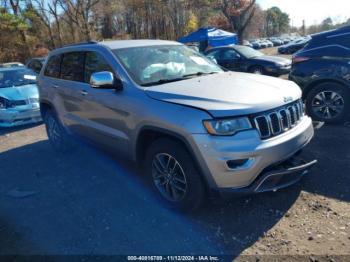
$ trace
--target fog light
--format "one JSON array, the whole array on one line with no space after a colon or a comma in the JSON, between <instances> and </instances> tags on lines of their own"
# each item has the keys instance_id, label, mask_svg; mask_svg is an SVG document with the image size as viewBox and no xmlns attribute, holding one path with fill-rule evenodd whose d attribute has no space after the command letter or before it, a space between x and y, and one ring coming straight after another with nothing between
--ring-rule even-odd
<instances>
[{"instance_id":1,"label":"fog light","mask_svg":"<svg viewBox=\"0 0 350 262\"><path fill-rule=\"evenodd\" d=\"M235 169L241 167L247 163L249 159L238 159L236 160L229 160L226 162L228 167L231 169Z\"/></svg>"}]
</instances>

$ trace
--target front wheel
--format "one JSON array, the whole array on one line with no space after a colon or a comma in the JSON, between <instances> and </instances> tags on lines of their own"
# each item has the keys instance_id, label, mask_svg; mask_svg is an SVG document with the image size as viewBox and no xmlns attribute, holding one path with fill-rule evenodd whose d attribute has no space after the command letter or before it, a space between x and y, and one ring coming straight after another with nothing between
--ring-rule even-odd
<instances>
[{"instance_id":1,"label":"front wheel","mask_svg":"<svg viewBox=\"0 0 350 262\"><path fill-rule=\"evenodd\" d=\"M193 162L192 158L185 148L179 143L170 139L161 138L152 143L147 152L145 161L145 165L148 177L156 194L160 199L164 203L170 208L182 211L190 211L199 208L203 201L205 194L205 187L201 177Z\"/></svg>"},{"instance_id":2,"label":"front wheel","mask_svg":"<svg viewBox=\"0 0 350 262\"><path fill-rule=\"evenodd\" d=\"M254 66L250 68L249 71L249 72L253 74L264 75L265 73L265 71L263 67L259 66Z\"/></svg>"},{"instance_id":3,"label":"front wheel","mask_svg":"<svg viewBox=\"0 0 350 262\"><path fill-rule=\"evenodd\" d=\"M347 117L350 110L350 98L349 91L343 86L337 83L324 83L317 86L308 93L306 100L306 109L308 114L315 120L327 123L337 123L344 122Z\"/></svg>"}]
</instances>

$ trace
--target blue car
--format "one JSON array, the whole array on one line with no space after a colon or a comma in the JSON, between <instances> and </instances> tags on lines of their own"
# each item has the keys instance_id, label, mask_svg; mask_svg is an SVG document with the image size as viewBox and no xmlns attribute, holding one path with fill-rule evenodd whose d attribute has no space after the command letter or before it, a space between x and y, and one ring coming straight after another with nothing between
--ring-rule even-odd
<instances>
[{"instance_id":1,"label":"blue car","mask_svg":"<svg viewBox=\"0 0 350 262\"><path fill-rule=\"evenodd\" d=\"M10 68L0 68L0 127L11 127L33 123L40 122L41 118L39 106L39 96L36 81L36 74L30 69L23 67L12 67Z\"/></svg>"}]
</instances>

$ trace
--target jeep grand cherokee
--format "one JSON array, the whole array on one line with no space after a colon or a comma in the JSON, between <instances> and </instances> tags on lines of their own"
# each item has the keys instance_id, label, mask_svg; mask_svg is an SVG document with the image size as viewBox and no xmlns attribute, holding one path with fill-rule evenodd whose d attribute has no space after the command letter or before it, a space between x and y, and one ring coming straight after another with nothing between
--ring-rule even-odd
<instances>
[{"instance_id":1,"label":"jeep grand cherokee","mask_svg":"<svg viewBox=\"0 0 350 262\"><path fill-rule=\"evenodd\" d=\"M295 83L275 78L243 73L225 72L213 62L190 48L175 42L156 40L126 40L115 41L79 43L54 50L50 54L39 78L41 112L45 120L48 136L53 147L59 151L69 150L72 142L72 135L78 135L130 158L144 167L144 175L148 177L156 194L171 207L183 210L189 210L200 206L208 191L216 190L222 193L254 193L280 189L298 181L316 161L306 162L299 157L301 150L309 143L314 133L311 119L304 114L300 88Z\"/></svg>"}]
</instances>

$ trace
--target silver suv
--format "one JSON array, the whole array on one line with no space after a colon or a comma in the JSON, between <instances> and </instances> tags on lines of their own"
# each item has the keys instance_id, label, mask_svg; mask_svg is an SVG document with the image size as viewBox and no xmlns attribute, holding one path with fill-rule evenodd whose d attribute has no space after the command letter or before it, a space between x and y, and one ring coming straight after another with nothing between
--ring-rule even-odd
<instances>
[{"instance_id":1,"label":"silver suv","mask_svg":"<svg viewBox=\"0 0 350 262\"><path fill-rule=\"evenodd\" d=\"M224 71L213 62L190 48L175 42L155 40L126 40L118 41L80 43L54 50L50 54L39 77L40 106L51 144L58 151L67 151L72 143L72 135L83 137L95 143L112 149L142 165L144 171L157 195L171 207L184 210L194 209L200 205L209 191L216 190L222 193L252 193L276 190L297 182L316 161L307 162L301 159L300 153L313 137L314 132L311 119L305 115L299 87L292 82L270 77Z\"/></svg>"}]
</instances>

